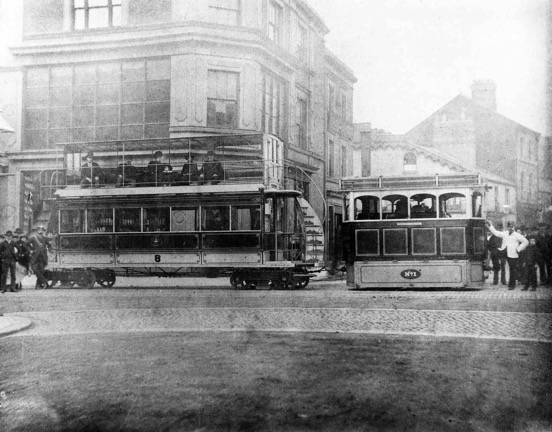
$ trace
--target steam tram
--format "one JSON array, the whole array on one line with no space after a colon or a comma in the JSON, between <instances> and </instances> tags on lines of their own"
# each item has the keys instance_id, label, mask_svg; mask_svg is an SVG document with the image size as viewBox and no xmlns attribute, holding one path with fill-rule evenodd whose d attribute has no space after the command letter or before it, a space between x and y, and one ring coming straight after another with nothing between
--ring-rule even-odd
<instances>
[{"instance_id":1,"label":"steam tram","mask_svg":"<svg viewBox=\"0 0 552 432\"><path fill-rule=\"evenodd\" d=\"M264 284L276 289L304 288L309 283L309 264L305 262L305 230L299 192L285 187L282 140L265 133L163 140L111 142L64 145L65 170L62 184L56 189L56 207L53 225L57 228L55 261L49 264L48 277L52 286L59 283L91 288L95 283L104 287L112 287L120 275L147 275L173 277L188 275L212 276L222 274L230 274L230 283L236 289L251 289ZM102 178L100 187L81 188L79 170L82 157L92 150L101 168ZM207 153L214 153L220 161L223 176L216 181L188 178L183 181L180 172L199 171L207 162ZM123 162L130 154L137 169L137 184L132 187L115 187L116 164ZM156 151L161 151L172 169L164 173L163 185L148 177L144 166Z\"/></svg>"},{"instance_id":2,"label":"steam tram","mask_svg":"<svg viewBox=\"0 0 552 432\"><path fill-rule=\"evenodd\" d=\"M486 237L484 199L485 188L478 174L451 174L449 175L342 179L341 186L347 211L346 218L343 224L344 250L347 272L347 285L356 289L369 288L480 288L484 281L483 267Z\"/></svg>"}]
</instances>

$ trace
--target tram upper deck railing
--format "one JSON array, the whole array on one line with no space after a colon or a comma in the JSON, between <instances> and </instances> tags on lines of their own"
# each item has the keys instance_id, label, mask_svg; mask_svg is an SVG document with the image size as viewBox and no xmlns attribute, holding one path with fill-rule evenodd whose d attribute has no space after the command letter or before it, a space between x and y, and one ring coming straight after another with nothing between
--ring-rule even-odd
<instances>
[{"instance_id":1,"label":"tram upper deck railing","mask_svg":"<svg viewBox=\"0 0 552 432\"><path fill-rule=\"evenodd\" d=\"M383 176L377 177L351 178L342 178L340 184L340 188L342 192L355 191L389 189L417 189L447 187L472 187L481 185L481 179L480 174L466 173L460 174L438 174L430 176L405 176L387 177Z\"/></svg>"},{"instance_id":2,"label":"tram upper deck railing","mask_svg":"<svg viewBox=\"0 0 552 432\"><path fill-rule=\"evenodd\" d=\"M283 142L273 135L258 133L223 135L204 135L180 138L128 140L101 142L70 143L62 144L64 152L64 175L56 183L56 187L77 187L81 185L82 173L86 171L86 155L93 153L93 162L99 165L91 169L99 176L98 185L93 182L90 186L105 187L128 186L127 177L134 177L131 186L176 186L187 185L261 183L270 188L286 188L284 166L289 166L283 159ZM216 171L217 175L213 179L206 174L209 169ZM161 161L154 163L158 152L162 153ZM128 165L131 156L131 168L123 168L124 163Z\"/></svg>"}]
</instances>

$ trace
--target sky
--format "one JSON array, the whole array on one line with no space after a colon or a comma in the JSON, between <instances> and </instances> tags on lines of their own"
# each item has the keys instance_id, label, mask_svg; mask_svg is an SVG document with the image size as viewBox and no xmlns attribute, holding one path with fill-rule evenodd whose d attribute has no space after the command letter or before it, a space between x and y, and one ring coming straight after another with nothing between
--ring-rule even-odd
<instances>
[{"instance_id":1,"label":"sky","mask_svg":"<svg viewBox=\"0 0 552 432\"><path fill-rule=\"evenodd\" d=\"M373 127L395 133L405 133L459 94L471 97L471 85L474 79L493 79L497 85L497 104L499 113L538 132L552 134L546 120L546 18L549 6L549 0L306 0L323 19L330 31L326 38L326 46L353 70L358 80L354 92L354 122L371 122Z\"/></svg>"}]
</instances>

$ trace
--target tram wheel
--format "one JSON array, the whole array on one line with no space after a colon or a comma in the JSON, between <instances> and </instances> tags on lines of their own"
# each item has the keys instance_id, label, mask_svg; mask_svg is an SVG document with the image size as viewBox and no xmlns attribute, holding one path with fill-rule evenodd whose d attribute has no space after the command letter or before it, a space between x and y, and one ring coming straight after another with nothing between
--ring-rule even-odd
<instances>
[{"instance_id":1,"label":"tram wheel","mask_svg":"<svg viewBox=\"0 0 552 432\"><path fill-rule=\"evenodd\" d=\"M86 289L90 289L93 288L94 284L95 284L96 280L95 274L90 270L81 270L77 272L75 279L75 284L82 288Z\"/></svg>"},{"instance_id":2,"label":"tram wheel","mask_svg":"<svg viewBox=\"0 0 552 432\"><path fill-rule=\"evenodd\" d=\"M293 286L292 283L292 278L289 272L283 271L282 272L278 272L276 276L272 281L274 288L278 290L285 290L289 289Z\"/></svg>"},{"instance_id":3,"label":"tram wheel","mask_svg":"<svg viewBox=\"0 0 552 432\"><path fill-rule=\"evenodd\" d=\"M250 275L246 272L233 272L230 278L230 282L233 288L237 290L241 289L248 290L255 289L255 282L249 279Z\"/></svg>"},{"instance_id":4,"label":"tram wheel","mask_svg":"<svg viewBox=\"0 0 552 432\"><path fill-rule=\"evenodd\" d=\"M303 289L309 284L310 280L308 277L298 276L294 276L292 279L292 285L294 289Z\"/></svg>"},{"instance_id":5,"label":"tram wheel","mask_svg":"<svg viewBox=\"0 0 552 432\"><path fill-rule=\"evenodd\" d=\"M101 272L96 279L96 281L101 287L106 288L110 288L114 285L116 281L116 277L115 272L114 272L110 270L108 271Z\"/></svg>"}]
</instances>

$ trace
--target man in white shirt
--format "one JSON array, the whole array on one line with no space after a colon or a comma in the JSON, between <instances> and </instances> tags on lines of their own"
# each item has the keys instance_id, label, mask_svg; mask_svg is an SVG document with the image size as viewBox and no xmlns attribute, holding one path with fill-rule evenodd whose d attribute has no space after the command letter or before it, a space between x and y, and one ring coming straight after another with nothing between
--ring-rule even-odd
<instances>
[{"instance_id":1,"label":"man in white shirt","mask_svg":"<svg viewBox=\"0 0 552 432\"><path fill-rule=\"evenodd\" d=\"M522 235L515 231L515 224L510 221L507 225L507 231L503 232L496 230L490 221L487 221L487 225L492 234L503 239L503 247L506 246L506 254L509 267L509 290L515 289L516 280L518 277L518 268L519 252L523 251L529 244L528 240Z\"/></svg>"}]
</instances>

